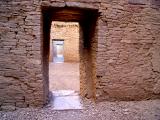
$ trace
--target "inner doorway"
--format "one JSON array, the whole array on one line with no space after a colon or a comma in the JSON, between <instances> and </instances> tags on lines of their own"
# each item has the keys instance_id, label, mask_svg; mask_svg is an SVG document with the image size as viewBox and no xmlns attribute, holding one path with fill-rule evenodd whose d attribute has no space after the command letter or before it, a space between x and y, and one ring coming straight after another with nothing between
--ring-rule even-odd
<instances>
[{"instance_id":1,"label":"inner doorway","mask_svg":"<svg viewBox=\"0 0 160 120\"><path fill-rule=\"evenodd\" d=\"M51 48L50 48L52 51L53 56L51 57L53 57L51 63L53 61L55 63L63 63L64 61L64 40L57 39L53 39L51 44Z\"/></svg>"},{"instance_id":2,"label":"inner doorway","mask_svg":"<svg viewBox=\"0 0 160 120\"><path fill-rule=\"evenodd\" d=\"M79 61L79 24L76 22L64 22L54 21L51 23L50 42L50 54L49 73L49 79L50 91L63 90L73 90L79 93L80 89Z\"/></svg>"},{"instance_id":3,"label":"inner doorway","mask_svg":"<svg viewBox=\"0 0 160 120\"><path fill-rule=\"evenodd\" d=\"M49 73L49 90L51 91L53 99L54 100L52 104L53 104L54 109L58 110L71 109L81 109L82 107L80 100L79 94L80 92L80 83L79 62L79 24L76 22L68 22L52 21L51 25L50 38L50 52Z\"/></svg>"}]
</instances>

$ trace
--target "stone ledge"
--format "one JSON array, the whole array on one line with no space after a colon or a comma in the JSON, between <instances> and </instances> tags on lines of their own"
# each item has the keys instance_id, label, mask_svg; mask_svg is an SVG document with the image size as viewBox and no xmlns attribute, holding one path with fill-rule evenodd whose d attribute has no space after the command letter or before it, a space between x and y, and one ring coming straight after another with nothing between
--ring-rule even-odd
<instances>
[{"instance_id":1,"label":"stone ledge","mask_svg":"<svg viewBox=\"0 0 160 120\"><path fill-rule=\"evenodd\" d=\"M69 7L76 8L74 7L78 8L91 9L96 9L97 11L98 7L99 6L89 4L89 3L74 2L54 2L42 1L41 4L42 7L58 7L56 8L63 7Z\"/></svg>"},{"instance_id":2,"label":"stone ledge","mask_svg":"<svg viewBox=\"0 0 160 120\"><path fill-rule=\"evenodd\" d=\"M51 3L47 1L42 1L41 4L42 7L65 7L65 3L63 2L55 2Z\"/></svg>"},{"instance_id":3,"label":"stone ledge","mask_svg":"<svg viewBox=\"0 0 160 120\"><path fill-rule=\"evenodd\" d=\"M160 0L151 0L151 4L154 5L160 6Z\"/></svg>"},{"instance_id":4,"label":"stone ledge","mask_svg":"<svg viewBox=\"0 0 160 120\"><path fill-rule=\"evenodd\" d=\"M16 110L16 107L11 105L5 105L7 106L2 106L0 107L1 109L0 110L5 111L12 111Z\"/></svg>"},{"instance_id":5,"label":"stone ledge","mask_svg":"<svg viewBox=\"0 0 160 120\"><path fill-rule=\"evenodd\" d=\"M139 5L146 5L147 4L147 0L128 0L129 5L130 4Z\"/></svg>"},{"instance_id":6,"label":"stone ledge","mask_svg":"<svg viewBox=\"0 0 160 120\"><path fill-rule=\"evenodd\" d=\"M66 6L69 7L75 7L89 9L98 9L98 7L97 6L85 3L75 2L66 2Z\"/></svg>"}]
</instances>

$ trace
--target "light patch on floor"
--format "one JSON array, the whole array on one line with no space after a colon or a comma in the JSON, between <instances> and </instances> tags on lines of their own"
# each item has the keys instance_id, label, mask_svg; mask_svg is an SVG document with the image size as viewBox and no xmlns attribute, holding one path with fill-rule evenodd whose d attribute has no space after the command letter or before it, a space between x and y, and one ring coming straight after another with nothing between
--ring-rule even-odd
<instances>
[{"instance_id":1,"label":"light patch on floor","mask_svg":"<svg viewBox=\"0 0 160 120\"><path fill-rule=\"evenodd\" d=\"M79 95L80 86L79 75L79 63L50 63L49 66L49 82L51 94L51 101L49 105L49 107L53 108L55 110L68 110L79 109L83 109Z\"/></svg>"},{"instance_id":2,"label":"light patch on floor","mask_svg":"<svg viewBox=\"0 0 160 120\"><path fill-rule=\"evenodd\" d=\"M66 63L50 63L49 66L49 81L50 91L65 90L73 90L79 92L80 88L79 71L79 63L68 63L64 62Z\"/></svg>"},{"instance_id":3,"label":"light patch on floor","mask_svg":"<svg viewBox=\"0 0 160 120\"><path fill-rule=\"evenodd\" d=\"M68 110L79 109L83 109L83 107L81 103L80 97L79 97L78 93L77 93L72 90L59 90L57 91L53 91L52 94L52 100L50 106L51 104L51 108L52 106L54 110Z\"/></svg>"}]
</instances>

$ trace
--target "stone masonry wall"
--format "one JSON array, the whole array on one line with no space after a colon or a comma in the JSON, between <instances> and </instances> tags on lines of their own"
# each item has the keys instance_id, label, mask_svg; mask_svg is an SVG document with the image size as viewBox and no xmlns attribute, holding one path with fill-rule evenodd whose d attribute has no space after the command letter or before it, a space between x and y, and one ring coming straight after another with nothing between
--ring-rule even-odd
<instances>
[{"instance_id":1,"label":"stone masonry wall","mask_svg":"<svg viewBox=\"0 0 160 120\"><path fill-rule=\"evenodd\" d=\"M98 75L97 89L97 98L101 99L114 100L118 99L119 100L138 100L156 98L160 98L160 76L159 72L160 68L160 23L160 1L152 0L147 1L147 0L138 1L134 0L124 0L118 1L115 0L112 2L107 1L100 5L106 8L102 10L102 21L107 22L107 27L105 40L103 45L99 45L98 52L102 51L102 47L105 45L106 49L101 56L99 55L100 59L105 59L104 62L106 68L96 74ZM98 28L103 32L103 28ZM100 65L98 69L102 68Z\"/></svg>"},{"instance_id":2,"label":"stone masonry wall","mask_svg":"<svg viewBox=\"0 0 160 120\"><path fill-rule=\"evenodd\" d=\"M79 62L79 27L78 23L70 22L71 23L67 22L52 22L51 29L51 40L54 39L63 39L64 41L64 61L67 62Z\"/></svg>"},{"instance_id":3,"label":"stone masonry wall","mask_svg":"<svg viewBox=\"0 0 160 120\"><path fill-rule=\"evenodd\" d=\"M85 9L98 9L100 14L97 25L97 39L98 43L95 57L96 61L95 66L97 79L96 80L95 91L97 100L142 100L160 98L160 2L157 0L111 0L46 0L40 1L42 0L10 0L1 0L0 3L0 110L14 110L19 107L42 106L46 104L48 100L48 83L44 78L42 66L42 34L42 19L41 6L56 7L75 7Z\"/></svg>"},{"instance_id":4,"label":"stone masonry wall","mask_svg":"<svg viewBox=\"0 0 160 120\"><path fill-rule=\"evenodd\" d=\"M40 3L37 1L23 1L19 0L5 1L1 0L0 3L0 110L13 110L17 107L43 106L47 101L44 94L43 79L42 73L41 50L41 14Z\"/></svg>"}]
</instances>

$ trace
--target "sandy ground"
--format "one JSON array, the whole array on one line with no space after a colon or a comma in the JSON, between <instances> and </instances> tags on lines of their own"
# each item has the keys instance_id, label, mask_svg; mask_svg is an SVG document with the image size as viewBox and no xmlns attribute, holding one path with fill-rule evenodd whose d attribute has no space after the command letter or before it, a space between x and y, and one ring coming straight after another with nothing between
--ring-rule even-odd
<instances>
[{"instance_id":1,"label":"sandy ground","mask_svg":"<svg viewBox=\"0 0 160 120\"><path fill-rule=\"evenodd\" d=\"M149 101L121 102L106 102L96 103L96 104L89 101L85 101L84 105L85 107L85 109L81 110L76 110L60 111L56 111L51 107L47 107L36 109L31 108L21 109L17 110L13 112L0 112L0 120L160 120L160 100L147 100Z\"/></svg>"},{"instance_id":2,"label":"sandy ground","mask_svg":"<svg viewBox=\"0 0 160 120\"><path fill-rule=\"evenodd\" d=\"M50 91L59 90L72 90L79 91L80 87L79 76L79 63L50 63L49 66L49 79Z\"/></svg>"},{"instance_id":3,"label":"sandy ground","mask_svg":"<svg viewBox=\"0 0 160 120\"><path fill-rule=\"evenodd\" d=\"M15 111L9 112L0 111L0 120L160 120L160 100L137 101L123 102L110 102L106 101L106 102L95 103L88 100L83 100L82 105L83 103L83 110L68 110L58 111L54 110L54 109L51 103L43 108L22 108ZM78 78L79 74L78 69L78 64L51 64L50 79L51 86L50 87L51 90L66 89L80 90L79 89Z\"/></svg>"}]
</instances>

